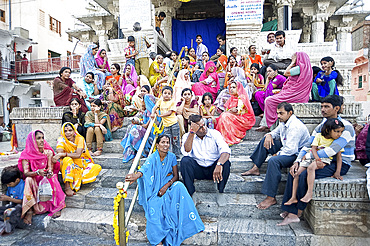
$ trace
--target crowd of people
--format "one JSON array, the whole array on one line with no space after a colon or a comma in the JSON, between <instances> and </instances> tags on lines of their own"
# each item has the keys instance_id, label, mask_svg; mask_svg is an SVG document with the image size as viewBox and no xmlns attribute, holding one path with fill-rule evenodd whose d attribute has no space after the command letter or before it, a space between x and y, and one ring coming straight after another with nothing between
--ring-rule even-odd
<instances>
[{"instance_id":1,"label":"crowd of people","mask_svg":"<svg viewBox=\"0 0 370 246\"><path fill-rule=\"evenodd\" d=\"M256 116L262 116L261 126L256 130L268 132L251 155L254 167L240 175L260 175L260 168L269 154L275 155L268 160L267 172L261 192L267 196L257 207L261 209L266 209L277 203L276 198L282 168L290 168L282 206L282 225L298 222L303 210L311 199L314 179L328 177L340 179L347 173L354 159L355 131L351 124L339 116L344 101L338 92L337 85L342 85L342 78L332 57L324 57L321 61L322 68L312 67L308 54L294 51L293 44L286 43L284 31L269 34L259 56L255 44L249 47L249 54L239 55L236 47L231 48L229 58L225 53L225 36L217 35L220 46L212 57L200 34L196 38L197 47L187 49L184 57L179 57L176 51L156 55L154 59L149 58L148 49L151 45L141 30L140 23L134 23L134 36L128 36L128 45L125 49L126 66L121 70L120 64L110 64L105 50L94 44L89 46L80 63L81 81L76 82L71 79L71 68L63 67L54 81L54 101L57 106L69 106L70 110L63 115L61 133L55 153L44 139L44 133L40 131L31 132L27 139L26 149L22 152L18 168L4 170L6 178L1 182L16 192L11 196L1 196L1 200L14 203L24 221L16 220L12 226L22 223L30 224L34 213L38 214L48 212L50 216L58 217L65 206L65 196L73 196L84 183L94 182L102 167L94 163L93 157L102 154L104 142L112 140L112 134L123 126L123 117L132 117L132 122L121 142L123 149L123 162L127 163L134 158L140 146L151 119L164 126L163 134L156 140L156 152L147 156L156 136L151 131L142 155L148 159L137 173L130 173L124 178L129 182L139 181L139 203L143 206L147 220L147 237L151 244L179 245L185 239L205 229L195 207L196 203L194 180L207 179L215 181L218 187L217 204L225 207L228 199L223 195L230 173L231 146L242 142L246 134L256 123ZM306 103L310 101L320 101L324 120L310 136L306 126L295 116L291 103ZM44 176L53 188L53 197L47 201L37 200L38 188ZM56 176L61 171L64 184L64 193ZM179 182L177 159L181 159L180 170L184 182ZM157 21L161 21L166 17L160 14ZM93 151L93 141L97 142Z\"/></svg>"}]
</instances>

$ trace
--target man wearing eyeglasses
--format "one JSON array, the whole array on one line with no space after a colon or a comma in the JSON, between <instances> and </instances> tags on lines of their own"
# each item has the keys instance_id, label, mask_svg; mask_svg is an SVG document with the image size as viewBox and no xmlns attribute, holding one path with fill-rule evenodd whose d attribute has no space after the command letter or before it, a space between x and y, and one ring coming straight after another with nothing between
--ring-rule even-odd
<instances>
[{"instance_id":1,"label":"man wearing eyeglasses","mask_svg":"<svg viewBox=\"0 0 370 246\"><path fill-rule=\"evenodd\" d=\"M183 137L181 151L184 156L181 161L180 169L184 183L190 195L193 196L193 200L196 200L195 194L194 179L200 180L204 179L208 180L212 180L217 183L218 193L216 201L219 206L225 206L227 202L223 192L230 174L230 168L231 164L229 160L231 151L228 145L224 140L220 132L214 129L208 129L205 124L201 116L193 114L188 118L191 125L189 133L186 133Z\"/></svg>"}]
</instances>

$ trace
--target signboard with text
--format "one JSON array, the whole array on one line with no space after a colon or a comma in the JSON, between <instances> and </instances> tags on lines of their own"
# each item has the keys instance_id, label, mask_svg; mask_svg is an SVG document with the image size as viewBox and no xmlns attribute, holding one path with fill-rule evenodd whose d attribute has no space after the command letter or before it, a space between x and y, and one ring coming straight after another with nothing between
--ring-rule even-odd
<instances>
[{"instance_id":1,"label":"signboard with text","mask_svg":"<svg viewBox=\"0 0 370 246\"><path fill-rule=\"evenodd\" d=\"M252 24L261 24L263 20L263 6L264 0L225 0L225 22L229 24L237 23Z\"/></svg>"},{"instance_id":2,"label":"signboard with text","mask_svg":"<svg viewBox=\"0 0 370 246\"><path fill-rule=\"evenodd\" d=\"M140 23L142 28L149 28L151 25L151 20L152 16L151 11L151 0L120 0L119 4L120 14L120 28L123 29L127 29L132 30L134 22L138 22Z\"/></svg>"}]
</instances>

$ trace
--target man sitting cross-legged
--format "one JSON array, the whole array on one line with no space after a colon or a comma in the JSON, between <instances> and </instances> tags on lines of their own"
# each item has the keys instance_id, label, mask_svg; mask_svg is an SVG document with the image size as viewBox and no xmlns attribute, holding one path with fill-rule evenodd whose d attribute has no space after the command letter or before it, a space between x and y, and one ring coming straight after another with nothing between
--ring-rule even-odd
<instances>
[{"instance_id":1,"label":"man sitting cross-legged","mask_svg":"<svg viewBox=\"0 0 370 246\"><path fill-rule=\"evenodd\" d=\"M182 159L180 168L184 183L191 197L195 191L194 183L194 179L202 180L200 179L214 180L217 184L219 193L217 197L217 202L219 206L226 206L226 200L223 194L226 184L230 174L230 168L231 164L229 160L231 152L229 147L222 137L221 133L214 129L208 129L203 120L202 116L193 114L189 117L189 121L191 124L189 133L186 133L183 137L181 151L184 156Z\"/></svg>"},{"instance_id":2,"label":"man sitting cross-legged","mask_svg":"<svg viewBox=\"0 0 370 246\"><path fill-rule=\"evenodd\" d=\"M277 203L275 198L280 180L281 180L281 168L287 168L291 166L295 160L300 150L306 143L309 139L309 133L307 128L294 114L293 109L291 104L283 102L278 105L277 109L278 119L280 123L276 129L266 135L260 142L251 156L254 166L249 170L243 173L242 176L255 175L260 175L259 169L264 162L269 154L277 154L269 159L267 169L266 176L262 188L262 193L268 196L260 203L256 206L260 209L266 209Z\"/></svg>"}]
</instances>

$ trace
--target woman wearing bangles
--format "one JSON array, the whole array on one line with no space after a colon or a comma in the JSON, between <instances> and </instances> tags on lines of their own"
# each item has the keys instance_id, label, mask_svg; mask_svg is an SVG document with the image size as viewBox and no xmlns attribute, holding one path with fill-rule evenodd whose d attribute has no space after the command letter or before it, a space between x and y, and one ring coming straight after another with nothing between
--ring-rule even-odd
<instances>
[{"instance_id":1,"label":"woman wearing bangles","mask_svg":"<svg viewBox=\"0 0 370 246\"><path fill-rule=\"evenodd\" d=\"M57 160L61 159L61 170L63 181L65 184L65 192L67 196L72 196L75 194L72 190L79 191L81 184L85 184L90 183L95 181L102 168L100 165L94 164L93 160L86 146L85 140L77 131L72 123L66 122L62 127L61 133L61 137L58 138L57 149L58 154L53 157Z\"/></svg>"},{"instance_id":2,"label":"woman wearing bangles","mask_svg":"<svg viewBox=\"0 0 370 246\"><path fill-rule=\"evenodd\" d=\"M146 229L147 237L151 245L170 245L175 246L179 245L187 238L204 230L204 225L185 186L178 179L178 170L176 157L173 153L169 153L170 139L165 135L160 135L156 141L156 145L157 151L150 155L144 164L137 173L133 173L126 175L125 181L132 183L138 179L139 193L139 204L143 206L147 222Z\"/></svg>"}]
</instances>

